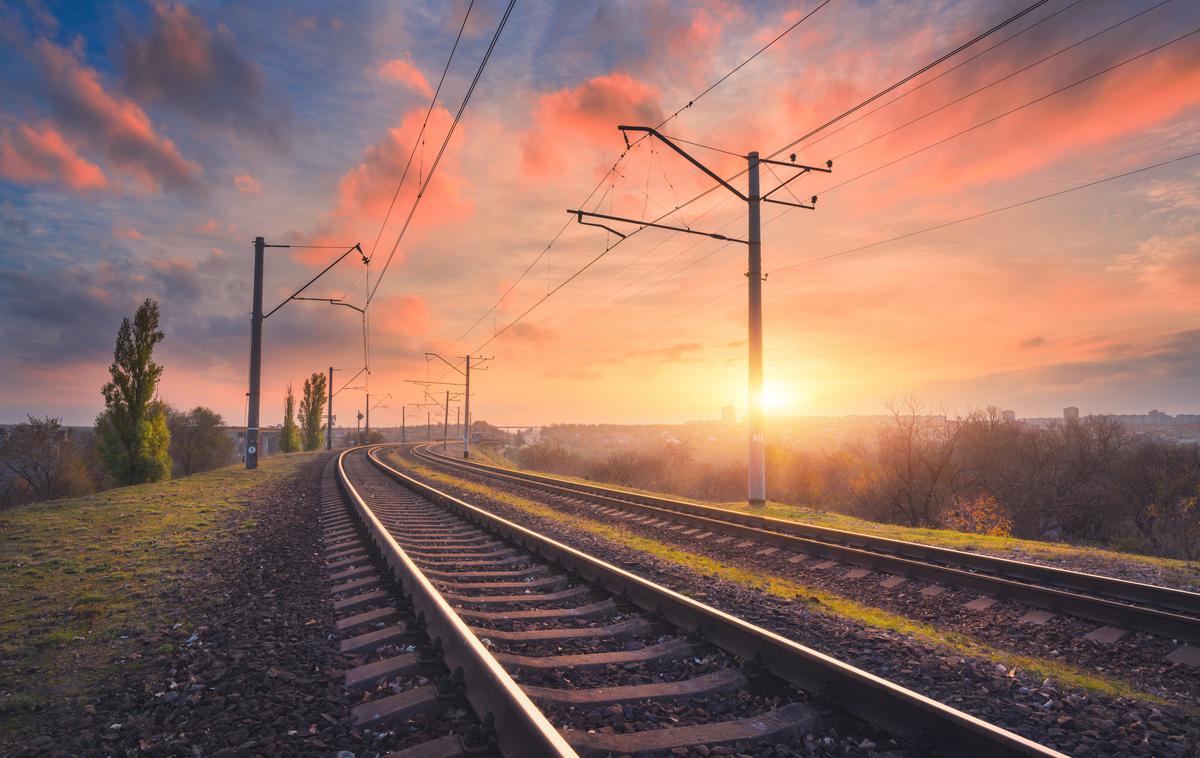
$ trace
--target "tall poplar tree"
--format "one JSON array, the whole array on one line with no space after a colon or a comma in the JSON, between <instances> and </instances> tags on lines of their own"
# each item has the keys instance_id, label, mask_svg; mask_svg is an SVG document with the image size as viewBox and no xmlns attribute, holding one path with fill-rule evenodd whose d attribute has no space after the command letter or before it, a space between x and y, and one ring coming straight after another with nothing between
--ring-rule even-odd
<instances>
[{"instance_id":1,"label":"tall poplar tree","mask_svg":"<svg viewBox=\"0 0 1200 758\"><path fill-rule=\"evenodd\" d=\"M289 382L286 393L284 418L280 441L280 450L285 453L301 451L302 447L301 436L295 420L295 399L292 386Z\"/></svg>"},{"instance_id":2,"label":"tall poplar tree","mask_svg":"<svg viewBox=\"0 0 1200 758\"><path fill-rule=\"evenodd\" d=\"M153 401L163 367L153 361L153 348L166 337L159 327L159 308L154 300L147 298L132 318L124 318L117 334L113 361L109 368L111 380L102 387L106 408L98 417L95 425L99 449L108 475L118 486L170 479L171 461L168 451L170 436L166 421L165 407Z\"/></svg>"},{"instance_id":3,"label":"tall poplar tree","mask_svg":"<svg viewBox=\"0 0 1200 758\"><path fill-rule=\"evenodd\" d=\"M305 451L320 449L324 443L324 438L322 420L322 412L325 403L327 386L325 373L315 372L304 382L302 399L300 405L300 428L303 446Z\"/></svg>"}]
</instances>

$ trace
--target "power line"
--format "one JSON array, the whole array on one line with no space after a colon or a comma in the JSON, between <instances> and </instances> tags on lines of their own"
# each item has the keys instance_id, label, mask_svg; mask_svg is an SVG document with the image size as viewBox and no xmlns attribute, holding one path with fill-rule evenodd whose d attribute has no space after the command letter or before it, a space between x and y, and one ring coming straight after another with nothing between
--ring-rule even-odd
<instances>
[{"instance_id":1,"label":"power line","mask_svg":"<svg viewBox=\"0 0 1200 758\"><path fill-rule=\"evenodd\" d=\"M1048 2L1050 0L1037 0L1021 10L980 33L854 106L829 120L771 154L768 158L774 158L794 146L849 116L982 40L1017 21ZM640 232L647 227L640 227L615 243L587 262L503 328L495 333L475 350L485 347L513 326L517 324L549 298L587 270L614 248ZM693 197L672 211L653 219L650 223L657 223L679 209L685 207L710 194L722 185L717 184ZM725 179L726 184L746 174L746 168Z\"/></svg>"},{"instance_id":2,"label":"power line","mask_svg":"<svg viewBox=\"0 0 1200 758\"><path fill-rule=\"evenodd\" d=\"M660 128L674 119L723 83L738 71L789 34L819 11L829 4L832 0L825 0L819 4L701 92L660 122L655 128ZM566 230L571 223L569 218L554 235L550 241L493 305L452 344L457 344L463 340L499 306L513 290L545 256ZM584 208L595 194L608 180L629 152L646 138L644 134L626 147L613 165L586 197L577 207ZM678 211L683 205L673 210Z\"/></svg>"},{"instance_id":3,"label":"power line","mask_svg":"<svg viewBox=\"0 0 1200 758\"><path fill-rule=\"evenodd\" d=\"M941 145L1032 106L1087 82L1105 75L1122 67L1200 33L1199 27L1167 42L1163 43L1043 95L931 143L823 190L821 194L827 194L848 184L909 159L928 150Z\"/></svg>"},{"instance_id":4,"label":"power line","mask_svg":"<svg viewBox=\"0 0 1200 758\"><path fill-rule=\"evenodd\" d=\"M770 273L774 274L857 253L883 245L1003 212L1061 196L1194 158L1200 156L1198 151L1068 188L985 211L962 217L882 240L809 259L774 270Z\"/></svg>"},{"instance_id":5,"label":"power line","mask_svg":"<svg viewBox=\"0 0 1200 758\"><path fill-rule=\"evenodd\" d=\"M937 108L883 133L861 144L840 153L835 158L843 156L879 139L962 101L971 96L1013 77L1100 36L1172 1L1170 0L1160 0L1162 1L1111 25L1105 28L1056 51L974 90ZM1047 98L1060 93L1072 87L1109 72L1119 67L1158 50L1167 45L1172 44L1191 35L1184 36L1171 41L1094 74L1004 113L949 136L876 168L825 189L820 193L823 195L882 169L900 162L953 139L975 129L1011 114ZM688 264L682 268L633 294L615 303L610 307L574 325L578 326L582 323L586 323L654 287L710 257L725 247L723 243L712 251ZM664 262L647 274L634 280L631 284L647 276L662 265L699 245L699 242ZM618 275L634 262L640 259L667 240L664 239L612 276ZM738 220L739 216L720 228L725 228ZM589 306L578 312L582 315L593 306ZM614 295L618 293L630 285L626 285L619 290ZM1058 14L1074 5L1072 5L1060 10ZM709 147L698 143L690 142L703 147ZM995 49L1002 41L988 50ZM1043 19L1036 23L1040 24L1047 19ZM1018 35L1012 35L1007 39L1011 39ZM1032 26L1027 28L1018 34L1028 30ZM710 148L716 150L720 148Z\"/></svg>"},{"instance_id":6,"label":"power line","mask_svg":"<svg viewBox=\"0 0 1200 758\"><path fill-rule=\"evenodd\" d=\"M937 224L863 245L812 258L771 271L772 275L834 259L849 256L894 242L915 237L935 231L1073 193L1199 157L1200 151L1194 152L1060 190ZM692 306L666 319L597 351L588 354L581 359L572 359L571 363L589 359L622 346L627 346L631 340L649 333L688 314L741 290L741 284L718 294L714 297ZM553 367L548 373L553 373L570 364L566 363ZM772 221L792 210L785 208Z\"/></svg>"},{"instance_id":7,"label":"power line","mask_svg":"<svg viewBox=\"0 0 1200 758\"><path fill-rule=\"evenodd\" d=\"M414 216L464 112L490 58L515 5L516 0L510 0L484 55L456 113L434 160L414 201L372 290L367 301L368 305L374 297Z\"/></svg>"},{"instance_id":8,"label":"power line","mask_svg":"<svg viewBox=\"0 0 1200 758\"><path fill-rule=\"evenodd\" d=\"M369 257L373 257L377 246L405 181L418 146L421 142L447 75L450 66L460 42L475 1L471 0L465 13L451 50L436 88L432 96L423 122L414 142L395 192L392 198L376 238L372 245Z\"/></svg>"}]
</instances>

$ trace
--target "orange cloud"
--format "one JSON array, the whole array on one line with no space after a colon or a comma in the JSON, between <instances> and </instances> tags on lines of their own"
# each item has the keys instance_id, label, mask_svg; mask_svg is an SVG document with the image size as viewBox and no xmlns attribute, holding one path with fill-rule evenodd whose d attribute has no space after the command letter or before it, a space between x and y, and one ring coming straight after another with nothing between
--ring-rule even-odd
<instances>
[{"instance_id":1,"label":"orange cloud","mask_svg":"<svg viewBox=\"0 0 1200 758\"><path fill-rule=\"evenodd\" d=\"M234 179L234 186L240 193L261 194L263 186L260 181L249 173L237 175Z\"/></svg>"},{"instance_id":2,"label":"orange cloud","mask_svg":"<svg viewBox=\"0 0 1200 758\"><path fill-rule=\"evenodd\" d=\"M365 150L361 161L344 175L339 183L336 206L313 237L314 243L331 244L360 241L368 254L394 196L395 205L381 242L381 250L390 250L389 236L393 239L407 216L422 181L430 182L413 223L414 230L460 220L473 214L474 206L467 197L469 182L459 171L460 146L467 140L467 128L460 122L432 181L427 178L440 141L430 135L445 135L453 118L445 108L437 107L432 111L426 131L426 147L418 147L405 176L405 169L425 116L424 109L416 109L405 115L399 126L387 130L381 138ZM298 259L312 264L326 258L299 252ZM404 181L397 196L395 190L403 175Z\"/></svg>"},{"instance_id":3,"label":"orange cloud","mask_svg":"<svg viewBox=\"0 0 1200 758\"><path fill-rule=\"evenodd\" d=\"M132 227L124 227L113 230L114 237L122 239L137 240L142 238L140 231Z\"/></svg>"},{"instance_id":4,"label":"orange cloud","mask_svg":"<svg viewBox=\"0 0 1200 758\"><path fill-rule=\"evenodd\" d=\"M21 184L58 183L78 192L108 187L108 180L100 168L79 155L74 145L50 124L44 123L35 128L15 121L12 127L0 124L0 176Z\"/></svg>"},{"instance_id":5,"label":"orange cloud","mask_svg":"<svg viewBox=\"0 0 1200 758\"><path fill-rule=\"evenodd\" d=\"M36 44L36 55L44 72L46 93L61 117L60 124L107 151L110 160L151 192L163 187L178 188L190 185L202 174L199 166L183 158L172 141L157 132L143 109L130 99L111 94L101 84L97 71L81 62L74 53L43 39Z\"/></svg>"},{"instance_id":6,"label":"orange cloud","mask_svg":"<svg viewBox=\"0 0 1200 758\"><path fill-rule=\"evenodd\" d=\"M426 301L419 295L381 296L370 305L372 330L395 336L418 337L424 335L429 329L429 311Z\"/></svg>"},{"instance_id":7,"label":"orange cloud","mask_svg":"<svg viewBox=\"0 0 1200 758\"><path fill-rule=\"evenodd\" d=\"M378 71L378 75L383 79L401 84L428 98L432 98L433 90L426 78L409 60L393 59L383 64Z\"/></svg>"},{"instance_id":8,"label":"orange cloud","mask_svg":"<svg viewBox=\"0 0 1200 758\"><path fill-rule=\"evenodd\" d=\"M615 126L623 123L656 125L662 120L661 96L657 88L643 83L624 73L613 73L589 79L574 89L565 89L542 95L535 109L534 128L522 139L522 166L530 178L543 178L562 171L568 164L570 157L578 155L581 147L599 148L610 154L622 143Z\"/></svg>"}]
</instances>

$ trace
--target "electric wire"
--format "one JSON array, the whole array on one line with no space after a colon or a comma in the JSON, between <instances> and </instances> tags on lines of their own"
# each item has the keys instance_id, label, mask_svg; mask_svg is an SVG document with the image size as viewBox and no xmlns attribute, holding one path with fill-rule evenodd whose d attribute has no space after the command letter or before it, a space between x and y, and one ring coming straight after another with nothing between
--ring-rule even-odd
<instances>
[{"instance_id":1,"label":"electric wire","mask_svg":"<svg viewBox=\"0 0 1200 758\"><path fill-rule=\"evenodd\" d=\"M379 274L368 298L367 304L373 299L388 271L401 242L412 221L430 183L478 83L514 8L517 0L510 0L499 22L487 49L465 94L424 180L419 189L416 197Z\"/></svg>"},{"instance_id":2,"label":"electric wire","mask_svg":"<svg viewBox=\"0 0 1200 758\"><path fill-rule=\"evenodd\" d=\"M817 134L851 115L982 40L1017 21L1048 2L1049 0L1036 1L916 70L820 125L771 154L768 158L774 158L808 138ZM647 227L642 226L589 260L550 291L480 345L477 350L485 347L518 323L557 292L584 273L609 252ZM722 186L717 184L693 197L678 207L685 207L710 194ZM749 169L744 169L725 180L730 182L744 175ZM667 212L650 222L655 224L671 214ZM662 123L668 121L684 109L682 109ZM816 13L824 4L811 12Z\"/></svg>"},{"instance_id":3,"label":"electric wire","mask_svg":"<svg viewBox=\"0 0 1200 758\"><path fill-rule=\"evenodd\" d=\"M673 113L662 120L655 128L660 128L670 122L705 96L722 84L738 71L781 40L829 4L832 0L824 0L760 48ZM571 224L569 217L553 236L550 241L493 305L451 345L456 345L463 341L479 324L498 308L512 291L547 254ZM609 179L611 173L617 169L628 153L645 139L647 135L642 135L629 144L606 174L598 182L582 203L576 206L583 209L595 194Z\"/></svg>"},{"instance_id":4,"label":"electric wire","mask_svg":"<svg viewBox=\"0 0 1200 758\"><path fill-rule=\"evenodd\" d=\"M424 119L405 164L402 174L370 251L368 258L373 257L386 225L403 186L419 144L423 144L425 132L451 64L461 40L475 1L471 0L465 13L451 50L436 88L432 96Z\"/></svg>"},{"instance_id":5,"label":"electric wire","mask_svg":"<svg viewBox=\"0 0 1200 758\"><path fill-rule=\"evenodd\" d=\"M1200 27L1135 55L1029 101L942 138L822 190L822 194L826 195L853 182L895 165L960 137L1048 99L1117 70L1126 65L1139 60L1196 35L1200 33Z\"/></svg>"},{"instance_id":6,"label":"electric wire","mask_svg":"<svg viewBox=\"0 0 1200 758\"><path fill-rule=\"evenodd\" d=\"M1193 152L1077 185L977 213L968 215L862 245L819 256L773 270L767 273L773 275L830 260L853 255L892 243L1041 202L1200 157L1200 151ZM739 284L718 294L714 297L692 306L666 319L597 351L556 366L544 373L549 376L568 366L587 360L620 347L627 347L633 339L645 335L686 315L741 290L743 285ZM775 220L793 209L785 209L771 221Z\"/></svg>"},{"instance_id":7,"label":"electric wire","mask_svg":"<svg viewBox=\"0 0 1200 758\"><path fill-rule=\"evenodd\" d=\"M914 119L855 147L849 149L834 157L839 157L855 150L880 138L896 131L944 109L986 89L1030 69L1055 57L1079 46L1101 35L1119 27L1129 22L1172 1L1173 0L1162 0L1162 1L1090 35L1037 60L1019 69L989 83L936 109ZM1191 35L1184 35L1169 42L1135 56L1055 91L1011 110L961 131L955 134L919 149L888 163L821 191L823 195L882 169L900 162L982 126L995 121L1054 95L1102 75L1133 61L1157 51L1166 46L1181 40ZM574 322L573 326L578 326L588 322L601 315L610 311L615 307L659 285L689 268L710 257L726 245L722 244L711 252L688 264L674 273L665 277L635 293L631 296L618 301L613 306L598 313L582 322ZM796 202L802 202L791 190L790 186L784 187ZM765 164L776 180L782 182L769 164ZM720 227L717 231L721 231L743 216L739 216L732 221ZM588 306L581 310L580 314L590 310L594 306ZM567 324L572 325L572 320L568 319ZM989 49L994 49L997 45Z\"/></svg>"}]
</instances>

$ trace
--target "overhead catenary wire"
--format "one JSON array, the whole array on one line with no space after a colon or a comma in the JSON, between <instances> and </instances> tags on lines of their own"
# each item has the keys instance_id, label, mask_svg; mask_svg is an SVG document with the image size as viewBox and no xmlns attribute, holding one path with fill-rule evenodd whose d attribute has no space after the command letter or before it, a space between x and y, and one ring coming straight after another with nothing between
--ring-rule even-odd
<instances>
[{"instance_id":1,"label":"overhead catenary wire","mask_svg":"<svg viewBox=\"0 0 1200 758\"><path fill-rule=\"evenodd\" d=\"M908 239L1070 194L1200 157L1200 151L1196 151L1070 187L932 225L869 243L818 256L772 270L768 274L773 275L835 259L854 255L892 243ZM628 347L631 340L652 332L688 314L741 290L739 284L651 326L623 338L604 348L554 367L544 373L551 375L566 367L621 347ZM784 208L772 221L793 210Z\"/></svg>"},{"instance_id":2,"label":"overhead catenary wire","mask_svg":"<svg viewBox=\"0 0 1200 758\"><path fill-rule=\"evenodd\" d=\"M661 121L655 128L660 128L673 120L715 89L748 64L811 18L829 4L832 0L823 0L793 23L686 103ZM515 288L548 253L571 224L572 220L568 218L539 253L488 310L486 311L451 344L456 345L461 342L491 314L498 308ZM644 140L647 135L642 135L632 142L620 155L609 170L596 184L584 200L575 207L583 208L608 181L611 175L618 167L627 154Z\"/></svg>"},{"instance_id":3,"label":"overhead catenary wire","mask_svg":"<svg viewBox=\"0 0 1200 758\"><path fill-rule=\"evenodd\" d=\"M773 158L853 114L1002 29L1014 23L1048 2L1049 0L1036 1L990 27L869 97L770 154L767 158ZM581 275L612 250L645 229L644 225L634 230L628 235L586 262L579 268L479 346L477 350L484 348L525 318L547 300ZM681 208L685 207L710 194L722 185L718 184L698 194L675 209L652 220L651 223L657 223ZM725 182L731 182L745 174L748 169L744 169L727 178Z\"/></svg>"},{"instance_id":4,"label":"overhead catenary wire","mask_svg":"<svg viewBox=\"0 0 1200 758\"><path fill-rule=\"evenodd\" d=\"M468 6L436 87L431 98L422 124L414 141L400 178L374 242L371 247L368 258L373 257L399 195L402 189L418 146L424 144L424 134L462 37L475 2L471 0Z\"/></svg>"},{"instance_id":5,"label":"overhead catenary wire","mask_svg":"<svg viewBox=\"0 0 1200 758\"><path fill-rule=\"evenodd\" d=\"M1168 42L1127 59L1054 91L982 122L962 130L954 134L918 149L882 165L832 186L822 190L820 194L825 195L834 190L842 187L882 169L913 157L925 151L956 138L976 129L1012 114L1054 95L1059 94L1092 79L1108 73L1120 67L1184 39L1192 34L1186 34ZM1007 80L1013 77L1098 37L1123 25L1172 1L1173 0L1161 0L1161 1L1110 25L1054 52L1042 57L1035 61L988 83L935 109L913 119L883 133L872 139L839 153L835 158L840 157L878 139L901 129L931 115L960 102L999 83ZM581 322L577 322L573 325L578 326L610 311L619 305L630 300L670 279L713 255L726 246L722 244L712 251L697 259L671 274L629 296L618 301L608 308L595 314ZM703 241L699 241L662 264L668 263L679 255L699 245ZM741 218L740 215L718 229L719 232ZM578 314L587 313L594 305L583 308ZM801 201L791 192L790 187L784 187L799 202ZM629 286L628 284L613 294L614 296ZM664 244L666 238L653 247ZM769 170L774 173L773 169L767 164ZM1037 23L1041 23L1047 19L1041 19ZM1066 8L1072 7L1078 3L1074 3ZM652 270L639 279L653 272ZM630 265L626 264L622 271ZM995 45L989 50L999 46ZM1031 26L1022 31L1027 31ZM1061 13L1065 8L1057 12ZM974 55L972 59L979 57Z\"/></svg>"},{"instance_id":6,"label":"overhead catenary wire","mask_svg":"<svg viewBox=\"0 0 1200 758\"><path fill-rule=\"evenodd\" d=\"M432 163L420 187L407 216L386 259L367 300L368 304L373 300L388 271L401 242L414 217L422 199L451 140L480 79L517 1L510 0L499 22L488 46Z\"/></svg>"}]
</instances>

